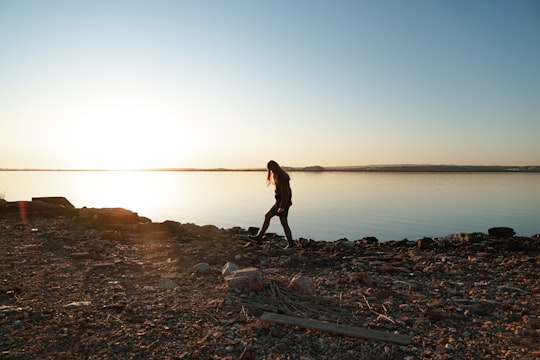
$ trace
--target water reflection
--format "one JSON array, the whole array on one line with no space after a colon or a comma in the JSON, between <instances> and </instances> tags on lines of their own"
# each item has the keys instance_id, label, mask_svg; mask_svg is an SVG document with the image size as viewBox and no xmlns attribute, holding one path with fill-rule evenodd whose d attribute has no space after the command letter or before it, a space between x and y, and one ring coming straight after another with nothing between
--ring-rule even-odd
<instances>
[{"instance_id":1,"label":"water reflection","mask_svg":"<svg viewBox=\"0 0 540 360\"><path fill-rule=\"evenodd\" d=\"M520 235L529 236L540 231L537 221L540 216L540 174L498 173L466 173L452 174L430 173L302 173L292 172L293 204L289 219L294 236L330 240L346 237L352 240L366 236L374 236L382 240L409 238L414 239L426 236L441 236L454 232L486 231L491 226L511 226ZM273 202L273 187L265 187L265 173L260 172L5 172L0 172L0 192L9 201L27 200L35 196L65 196L77 207L124 207L156 221L172 220L195 223L200 225L211 224L226 228L237 226L259 226L263 215ZM269 231L281 233L279 222L273 222Z\"/></svg>"}]
</instances>

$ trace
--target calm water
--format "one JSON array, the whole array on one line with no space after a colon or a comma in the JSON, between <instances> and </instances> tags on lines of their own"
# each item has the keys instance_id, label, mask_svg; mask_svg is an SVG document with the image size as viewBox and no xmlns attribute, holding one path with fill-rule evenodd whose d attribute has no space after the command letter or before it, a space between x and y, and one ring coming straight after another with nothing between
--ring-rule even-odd
<instances>
[{"instance_id":1,"label":"calm water","mask_svg":"<svg viewBox=\"0 0 540 360\"><path fill-rule=\"evenodd\" d=\"M372 235L383 241L407 238L412 240L427 236L435 237L457 232L486 232L490 226L509 226L514 228L518 235L529 236L540 232L540 173L314 173L292 172L293 204L289 217L294 236L325 240L345 238L352 240ZM132 210L157 222L170 220L201 225L212 224L222 228L260 226L263 215L273 202L273 189L265 186L265 172L24 172L0 171L0 196L9 201L26 200L39 196L65 196L77 207L122 207ZM282 234L279 220L275 217L269 231Z\"/></svg>"}]
</instances>

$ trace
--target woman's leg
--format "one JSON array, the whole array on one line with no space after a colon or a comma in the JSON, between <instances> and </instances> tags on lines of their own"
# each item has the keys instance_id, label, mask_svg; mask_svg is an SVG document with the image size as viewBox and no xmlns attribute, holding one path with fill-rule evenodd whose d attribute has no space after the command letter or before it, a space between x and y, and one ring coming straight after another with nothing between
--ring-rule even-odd
<instances>
[{"instance_id":1,"label":"woman's leg","mask_svg":"<svg viewBox=\"0 0 540 360\"><path fill-rule=\"evenodd\" d=\"M271 208L265 215L264 220L261 228L258 234L257 233L257 237L262 238L266 232L270 224L270 222L273 216L275 216L275 212L274 208Z\"/></svg>"},{"instance_id":2,"label":"woman's leg","mask_svg":"<svg viewBox=\"0 0 540 360\"><path fill-rule=\"evenodd\" d=\"M292 233L288 223L288 220L286 216L280 216L280 220L284 230L286 238L287 238L288 242L288 246L291 247L295 245L292 238Z\"/></svg>"}]
</instances>

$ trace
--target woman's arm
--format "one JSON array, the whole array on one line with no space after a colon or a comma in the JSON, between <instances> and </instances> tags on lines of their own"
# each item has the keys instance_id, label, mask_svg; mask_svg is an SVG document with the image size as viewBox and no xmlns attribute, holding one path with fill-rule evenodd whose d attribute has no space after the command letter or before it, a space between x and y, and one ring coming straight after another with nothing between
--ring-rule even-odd
<instances>
[{"instance_id":1,"label":"woman's arm","mask_svg":"<svg viewBox=\"0 0 540 360\"><path fill-rule=\"evenodd\" d=\"M278 212L284 211L289 205L291 197L291 191L290 186L288 181L283 181L285 182L278 182L280 193L281 198L280 201Z\"/></svg>"}]
</instances>

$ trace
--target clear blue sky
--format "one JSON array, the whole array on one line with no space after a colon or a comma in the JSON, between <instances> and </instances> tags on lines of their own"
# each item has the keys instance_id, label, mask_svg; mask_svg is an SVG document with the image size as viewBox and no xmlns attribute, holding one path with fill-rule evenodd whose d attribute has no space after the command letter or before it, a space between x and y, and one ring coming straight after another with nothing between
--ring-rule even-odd
<instances>
[{"instance_id":1,"label":"clear blue sky","mask_svg":"<svg viewBox=\"0 0 540 360\"><path fill-rule=\"evenodd\" d=\"M0 168L263 167L270 158L289 166L321 165L325 166L411 163L459 164L540 165L540 1L455 0L367 1L162 1L82 1L0 0Z\"/></svg>"}]
</instances>

